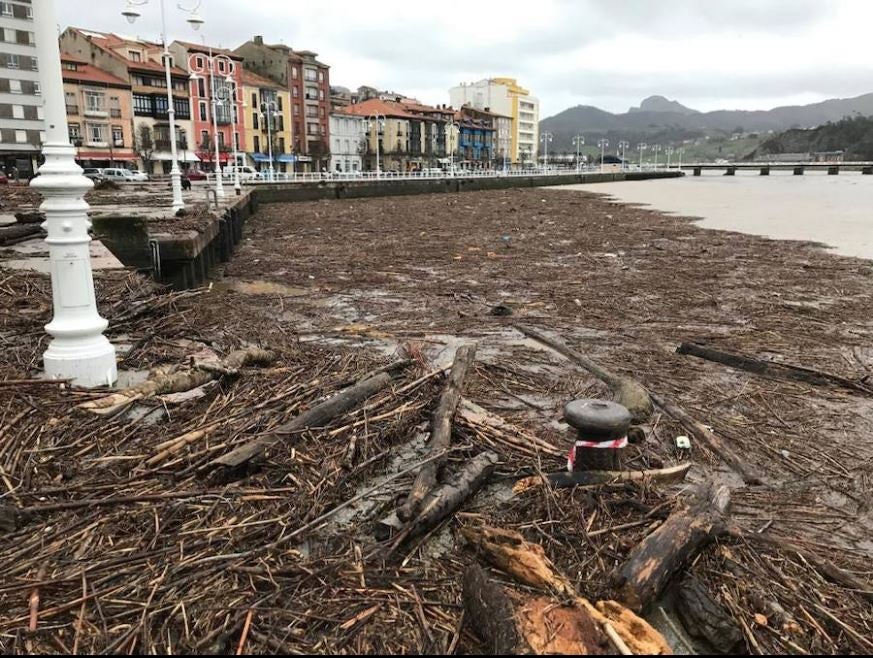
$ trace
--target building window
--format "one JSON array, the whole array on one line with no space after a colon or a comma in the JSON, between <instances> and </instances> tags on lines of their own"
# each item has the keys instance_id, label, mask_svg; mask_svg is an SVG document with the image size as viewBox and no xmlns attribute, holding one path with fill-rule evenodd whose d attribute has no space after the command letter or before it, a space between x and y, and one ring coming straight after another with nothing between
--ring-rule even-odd
<instances>
[{"instance_id":1,"label":"building window","mask_svg":"<svg viewBox=\"0 0 873 658\"><path fill-rule=\"evenodd\" d=\"M259 104L257 100L257 93L252 93L251 98L251 105L254 109L255 108L259 106Z\"/></svg>"},{"instance_id":2,"label":"building window","mask_svg":"<svg viewBox=\"0 0 873 658\"><path fill-rule=\"evenodd\" d=\"M300 112L300 107L296 105L295 105L293 109L293 113L295 116L299 116Z\"/></svg>"},{"instance_id":3,"label":"building window","mask_svg":"<svg viewBox=\"0 0 873 658\"><path fill-rule=\"evenodd\" d=\"M299 89L298 87L294 87L292 91L292 94L294 98L298 98L299 96Z\"/></svg>"},{"instance_id":4,"label":"building window","mask_svg":"<svg viewBox=\"0 0 873 658\"><path fill-rule=\"evenodd\" d=\"M85 103L85 109L89 112L102 112L104 108L104 95L101 93L88 90L84 91Z\"/></svg>"},{"instance_id":5,"label":"building window","mask_svg":"<svg viewBox=\"0 0 873 658\"><path fill-rule=\"evenodd\" d=\"M207 105L205 101L199 101L199 117L201 121L207 121Z\"/></svg>"},{"instance_id":6,"label":"building window","mask_svg":"<svg viewBox=\"0 0 873 658\"><path fill-rule=\"evenodd\" d=\"M253 121L253 129L258 130L259 128L259 115L257 110L255 110L252 115Z\"/></svg>"},{"instance_id":7,"label":"building window","mask_svg":"<svg viewBox=\"0 0 873 658\"><path fill-rule=\"evenodd\" d=\"M317 80L318 76L316 71L312 69L305 69L304 74L306 81L313 82Z\"/></svg>"},{"instance_id":8,"label":"building window","mask_svg":"<svg viewBox=\"0 0 873 658\"><path fill-rule=\"evenodd\" d=\"M14 69L19 69L20 65L19 56L16 54L7 54L7 68Z\"/></svg>"},{"instance_id":9,"label":"building window","mask_svg":"<svg viewBox=\"0 0 873 658\"><path fill-rule=\"evenodd\" d=\"M38 58L34 57L31 57L31 67L30 67L32 71L37 71L39 70L38 63Z\"/></svg>"},{"instance_id":10,"label":"building window","mask_svg":"<svg viewBox=\"0 0 873 658\"><path fill-rule=\"evenodd\" d=\"M112 126L112 137L114 147L119 147L124 145L123 129L119 126Z\"/></svg>"},{"instance_id":11,"label":"building window","mask_svg":"<svg viewBox=\"0 0 873 658\"><path fill-rule=\"evenodd\" d=\"M241 146L240 137L240 133L235 131L234 136L235 149L238 151L240 150L240 144Z\"/></svg>"},{"instance_id":12,"label":"building window","mask_svg":"<svg viewBox=\"0 0 873 658\"><path fill-rule=\"evenodd\" d=\"M210 141L208 131L202 129L201 134L201 148L205 149L209 147Z\"/></svg>"},{"instance_id":13,"label":"building window","mask_svg":"<svg viewBox=\"0 0 873 658\"><path fill-rule=\"evenodd\" d=\"M41 96L41 84L38 82L34 82L33 85L33 94L36 96Z\"/></svg>"},{"instance_id":14,"label":"building window","mask_svg":"<svg viewBox=\"0 0 873 658\"><path fill-rule=\"evenodd\" d=\"M81 128L80 124L69 124L68 129L69 138L71 143L75 143L81 140Z\"/></svg>"},{"instance_id":15,"label":"building window","mask_svg":"<svg viewBox=\"0 0 873 658\"><path fill-rule=\"evenodd\" d=\"M174 107L177 118L185 120L190 119L190 106L188 98L174 98Z\"/></svg>"},{"instance_id":16,"label":"building window","mask_svg":"<svg viewBox=\"0 0 873 658\"><path fill-rule=\"evenodd\" d=\"M140 52L131 50L130 52L129 50L129 59L134 62L138 62L137 63L142 61L142 57Z\"/></svg>"},{"instance_id":17,"label":"building window","mask_svg":"<svg viewBox=\"0 0 873 658\"><path fill-rule=\"evenodd\" d=\"M27 132L24 130L15 130L15 139L16 143L23 144L27 143Z\"/></svg>"},{"instance_id":18,"label":"building window","mask_svg":"<svg viewBox=\"0 0 873 658\"><path fill-rule=\"evenodd\" d=\"M200 69L203 69L205 65L204 59L201 57L197 57L196 60L197 67Z\"/></svg>"},{"instance_id":19,"label":"building window","mask_svg":"<svg viewBox=\"0 0 873 658\"><path fill-rule=\"evenodd\" d=\"M197 80L197 95L202 98L206 97L205 86L205 81L202 77Z\"/></svg>"},{"instance_id":20,"label":"building window","mask_svg":"<svg viewBox=\"0 0 873 658\"><path fill-rule=\"evenodd\" d=\"M134 94L133 99L134 113L141 116L146 115L151 115L153 112L151 97L146 95Z\"/></svg>"},{"instance_id":21,"label":"building window","mask_svg":"<svg viewBox=\"0 0 873 658\"><path fill-rule=\"evenodd\" d=\"M260 153L261 149L260 148L260 137L256 135L253 139L253 144L254 152L259 153Z\"/></svg>"},{"instance_id":22,"label":"building window","mask_svg":"<svg viewBox=\"0 0 873 658\"><path fill-rule=\"evenodd\" d=\"M113 118L121 118L121 114L120 101L119 97L110 97L110 113Z\"/></svg>"},{"instance_id":23,"label":"building window","mask_svg":"<svg viewBox=\"0 0 873 658\"><path fill-rule=\"evenodd\" d=\"M299 75L297 67L292 67L292 77L293 79L297 79Z\"/></svg>"},{"instance_id":24,"label":"building window","mask_svg":"<svg viewBox=\"0 0 873 658\"><path fill-rule=\"evenodd\" d=\"M105 132L104 130L105 126L98 124L86 124L86 133L90 143L105 143Z\"/></svg>"},{"instance_id":25,"label":"building window","mask_svg":"<svg viewBox=\"0 0 873 658\"><path fill-rule=\"evenodd\" d=\"M21 105L12 105L12 114L14 119L24 119L24 107Z\"/></svg>"},{"instance_id":26,"label":"building window","mask_svg":"<svg viewBox=\"0 0 873 658\"><path fill-rule=\"evenodd\" d=\"M13 10L11 2L0 2L0 12L4 16L13 16Z\"/></svg>"}]
</instances>

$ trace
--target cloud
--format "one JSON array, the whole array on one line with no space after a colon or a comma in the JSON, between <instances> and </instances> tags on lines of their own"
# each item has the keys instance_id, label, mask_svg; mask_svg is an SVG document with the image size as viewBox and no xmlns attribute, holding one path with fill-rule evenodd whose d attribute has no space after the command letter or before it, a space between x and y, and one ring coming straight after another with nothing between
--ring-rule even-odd
<instances>
[{"instance_id":1,"label":"cloud","mask_svg":"<svg viewBox=\"0 0 873 658\"><path fill-rule=\"evenodd\" d=\"M332 83L351 87L366 84L421 96L425 102L447 102L447 88L461 82L499 74L516 77L542 99L544 115L558 113L568 105L604 103L610 111L624 111L647 95L662 94L715 110L723 100L751 108L802 96L818 100L833 95L856 95L873 90L864 73L868 27L873 19L873 4L866 0L598 0L537 0L536 4L519 0L444 0L439 3L411 3L406 0L318 0L264 0L245 4L235 0L204 0L201 13L206 20L201 34L217 45L233 48L257 34L268 40L316 51L332 68ZM143 18L132 29L120 15L124 0L96 0L99 10L83 19L81 2L58 2L62 26L74 25L157 39L161 30L158 0L141 7ZM197 39L172 1L167 3L170 38Z\"/></svg>"}]
</instances>

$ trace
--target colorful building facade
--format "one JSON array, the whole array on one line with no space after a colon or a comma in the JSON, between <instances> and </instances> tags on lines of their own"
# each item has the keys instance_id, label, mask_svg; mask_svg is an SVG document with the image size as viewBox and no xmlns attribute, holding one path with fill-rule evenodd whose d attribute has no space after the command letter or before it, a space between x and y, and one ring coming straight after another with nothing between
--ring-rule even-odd
<instances>
[{"instance_id":1,"label":"colorful building facade","mask_svg":"<svg viewBox=\"0 0 873 658\"><path fill-rule=\"evenodd\" d=\"M297 156L293 152L293 142L292 123L287 116L292 108L290 91L282 87L271 80L244 68L242 74L244 107L243 112L246 143L249 147L248 157L252 165L260 171L268 170L270 166L270 139L272 138L273 169L277 172L284 173L293 172Z\"/></svg>"}]
</instances>

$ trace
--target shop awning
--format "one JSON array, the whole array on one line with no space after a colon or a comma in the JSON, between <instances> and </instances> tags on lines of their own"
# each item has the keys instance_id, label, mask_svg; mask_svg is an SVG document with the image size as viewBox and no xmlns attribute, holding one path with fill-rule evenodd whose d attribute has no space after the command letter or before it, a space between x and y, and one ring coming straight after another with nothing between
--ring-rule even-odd
<instances>
[{"instance_id":1,"label":"shop awning","mask_svg":"<svg viewBox=\"0 0 873 658\"><path fill-rule=\"evenodd\" d=\"M267 163L271 160L268 155L260 153L249 153L250 156L254 162L259 163Z\"/></svg>"},{"instance_id":2,"label":"shop awning","mask_svg":"<svg viewBox=\"0 0 873 658\"><path fill-rule=\"evenodd\" d=\"M281 154L276 157L278 162L285 163L293 163L297 162L297 156L290 154Z\"/></svg>"},{"instance_id":3,"label":"shop awning","mask_svg":"<svg viewBox=\"0 0 873 658\"><path fill-rule=\"evenodd\" d=\"M200 158L195 153L188 151L179 151L177 155L179 162L190 162L188 163L200 162ZM172 156L171 152L160 151L152 152L152 160L157 161L172 161Z\"/></svg>"},{"instance_id":4,"label":"shop awning","mask_svg":"<svg viewBox=\"0 0 873 658\"><path fill-rule=\"evenodd\" d=\"M106 151L80 151L77 154L76 159L81 160L104 160L127 161L132 161L136 160L136 156L130 152Z\"/></svg>"},{"instance_id":5,"label":"shop awning","mask_svg":"<svg viewBox=\"0 0 873 658\"><path fill-rule=\"evenodd\" d=\"M195 154L201 162L208 162L206 163L214 162L215 156L214 152L207 152L199 151ZM226 163L231 157L232 159L232 154L223 152L219 154L219 163Z\"/></svg>"}]
</instances>

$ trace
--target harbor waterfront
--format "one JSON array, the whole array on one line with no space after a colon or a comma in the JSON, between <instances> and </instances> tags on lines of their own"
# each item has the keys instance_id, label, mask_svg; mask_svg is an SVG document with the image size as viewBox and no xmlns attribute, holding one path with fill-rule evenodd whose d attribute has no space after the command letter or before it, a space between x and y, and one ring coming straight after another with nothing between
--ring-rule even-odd
<instances>
[{"instance_id":1,"label":"harbor waterfront","mask_svg":"<svg viewBox=\"0 0 873 658\"><path fill-rule=\"evenodd\" d=\"M763 177L754 172L740 172L735 177L706 172L705 176L658 181L576 186L571 189L605 194L624 203L643 204L663 212L700 218L698 225L707 228L734 231L780 239L818 242L841 255L873 259L873 215L870 210L873 199L873 178L854 173L832 176L821 173L809 173L801 178L789 172L775 172L770 176Z\"/></svg>"}]
</instances>

